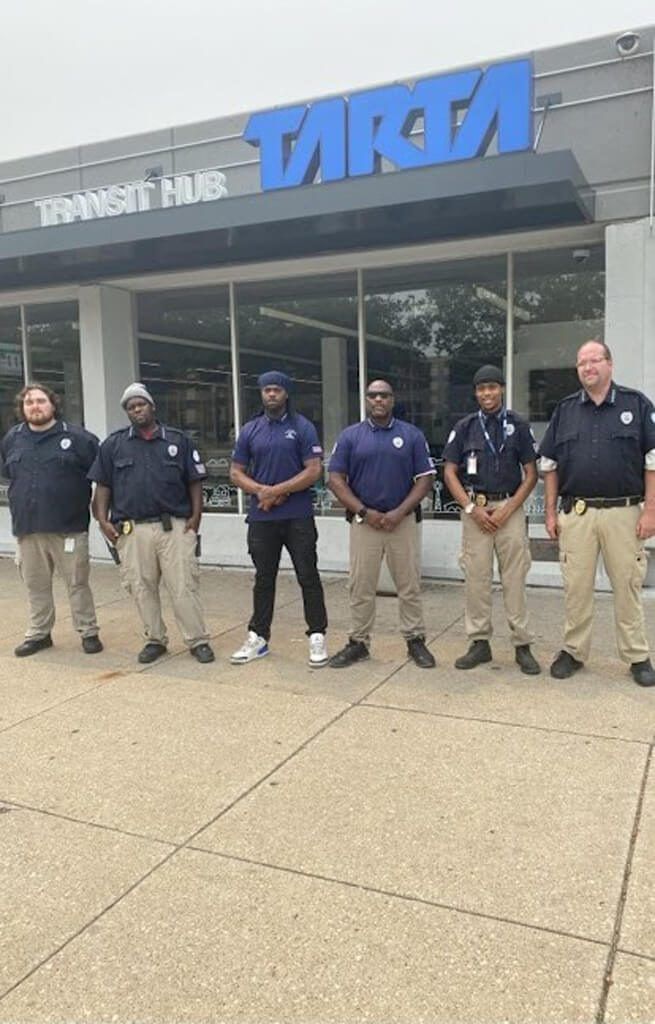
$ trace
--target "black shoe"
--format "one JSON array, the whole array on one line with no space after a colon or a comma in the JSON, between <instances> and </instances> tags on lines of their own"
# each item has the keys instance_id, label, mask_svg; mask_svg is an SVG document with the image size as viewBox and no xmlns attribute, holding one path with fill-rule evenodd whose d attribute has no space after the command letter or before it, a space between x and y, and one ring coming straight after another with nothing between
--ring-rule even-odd
<instances>
[{"instance_id":1,"label":"black shoe","mask_svg":"<svg viewBox=\"0 0 655 1024\"><path fill-rule=\"evenodd\" d=\"M40 638L29 638L25 640L16 648L14 652L16 657L23 657L32 655L43 649L49 648L53 646L50 634Z\"/></svg>"},{"instance_id":2,"label":"black shoe","mask_svg":"<svg viewBox=\"0 0 655 1024\"><path fill-rule=\"evenodd\" d=\"M82 647L85 653L90 654L100 653L103 649L103 645L98 635L92 635L82 638Z\"/></svg>"},{"instance_id":3,"label":"black shoe","mask_svg":"<svg viewBox=\"0 0 655 1024\"><path fill-rule=\"evenodd\" d=\"M524 674L533 675L541 674L541 667L532 654L529 645L518 645L515 649L515 659L521 670Z\"/></svg>"},{"instance_id":4,"label":"black shoe","mask_svg":"<svg viewBox=\"0 0 655 1024\"><path fill-rule=\"evenodd\" d=\"M215 660L215 656L211 646L207 643L202 643L190 649L190 654L199 662L204 664L214 662Z\"/></svg>"},{"instance_id":5,"label":"black shoe","mask_svg":"<svg viewBox=\"0 0 655 1024\"><path fill-rule=\"evenodd\" d=\"M655 685L655 671L651 663L650 658L640 662L634 663L630 666L630 671L633 678L636 683L641 686L647 687Z\"/></svg>"},{"instance_id":6,"label":"black shoe","mask_svg":"<svg viewBox=\"0 0 655 1024\"><path fill-rule=\"evenodd\" d=\"M583 662L576 659L566 651L561 650L551 665L550 669L550 673L553 678L564 679L571 677L576 672L583 667Z\"/></svg>"},{"instance_id":7,"label":"black shoe","mask_svg":"<svg viewBox=\"0 0 655 1024\"><path fill-rule=\"evenodd\" d=\"M344 668L358 661L369 658L369 650L365 643L361 641L355 641L351 639L343 648L329 659L328 666L334 668Z\"/></svg>"},{"instance_id":8,"label":"black shoe","mask_svg":"<svg viewBox=\"0 0 655 1024\"><path fill-rule=\"evenodd\" d=\"M167 647L161 643L155 642L147 642L138 655L138 662L144 664L153 662L162 656L167 652Z\"/></svg>"},{"instance_id":9,"label":"black shoe","mask_svg":"<svg viewBox=\"0 0 655 1024\"><path fill-rule=\"evenodd\" d=\"M418 667L426 669L435 667L436 663L434 656L427 647L423 637L413 637L407 640L407 649L409 655Z\"/></svg>"},{"instance_id":10,"label":"black shoe","mask_svg":"<svg viewBox=\"0 0 655 1024\"><path fill-rule=\"evenodd\" d=\"M456 669L471 669L482 663L490 662L492 659L492 653L488 640L477 640L472 642L466 654L456 659L455 664Z\"/></svg>"}]
</instances>

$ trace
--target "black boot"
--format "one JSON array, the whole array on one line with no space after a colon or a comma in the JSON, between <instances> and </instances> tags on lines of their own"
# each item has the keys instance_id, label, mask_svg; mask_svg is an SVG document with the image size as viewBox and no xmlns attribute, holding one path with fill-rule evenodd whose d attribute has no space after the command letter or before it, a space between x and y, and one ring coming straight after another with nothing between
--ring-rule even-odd
<instances>
[{"instance_id":1,"label":"black boot","mask_svg":"<svg viewBox=\"0 0 655 1024\"><path fill-rule=\"evenodd\" d=\"M477 640L472 642L466 654L458 658L455 662L456 669L472 669L480 664L492 661L492 654L489 642L486 640Z\"/></svg>"},{"instance_id":2,"label":"black boot","mask_svg":"<svg viewBox=\"0 0 655 1024\"><path fill-rule=\"evenodd\" d=\"M532 654L529 645L518 645L515 650L515 659L521 670L525 674L536 675L541 673L541 667Z\"/></svg>"}]
</instances>

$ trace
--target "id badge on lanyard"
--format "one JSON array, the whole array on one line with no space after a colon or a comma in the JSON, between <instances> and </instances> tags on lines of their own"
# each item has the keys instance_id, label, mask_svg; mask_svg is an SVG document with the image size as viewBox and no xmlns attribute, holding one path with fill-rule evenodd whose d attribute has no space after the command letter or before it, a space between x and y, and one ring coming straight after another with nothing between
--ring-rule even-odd
<instances>
[{"instance_id":1,"label":"id badge on lanyard","mask_svg":"<svg viewBox=\"0 0 655 1024\"><path fill-rule=\"evenodd\" d=\"M468 454L466 461L466 472L467 476L477 476L477 466L478 462L477 455L474 451Z\"/></svg>"}]
</instances>

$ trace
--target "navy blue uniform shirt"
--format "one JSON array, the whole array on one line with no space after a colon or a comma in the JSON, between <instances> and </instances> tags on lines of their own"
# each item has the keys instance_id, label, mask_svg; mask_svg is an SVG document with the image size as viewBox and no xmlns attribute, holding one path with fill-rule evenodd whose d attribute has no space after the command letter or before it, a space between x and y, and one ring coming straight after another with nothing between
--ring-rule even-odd
<instances>
[{"instance_id":1,"label":"navy blue uniform shirt","mask_svg":"<svg viewBox=\"0 0 655 1024\"><path fill-rule=\"evenodd\" d=\"M651 401L642 392L612 383L606 397L600 405L596 405L583 389L558 402L539 448L540 455L557 463L559 493L564 496L581 497L622 497L642 495L644 491L644 459L647 452L655 449L655 410Z\"/></svg>"},{"instance_id":2,"label":"navy blue uniform shirt","mask_svg":"<svg viewBox=\"0 0 655 1024\"><path fill-rule=\"evenodd\" d=\"M69 534L87 531L89 524L89 502L91 489L86 475L98 452L98 438L81 427L71 425L58 419L48 431L34 431L24 422L10 429L1 442L2 473L9 481L8 495L12 521L12 531L17 536L36 533L64 533Z\"/></svg>"},{"instance_id":3,"label":"navy blue uniform shirt","mask_svg":"<svg viewBox=\"0 0 655 1024\"><path fill-rule=\"evenodd\" d=\"M384 512L397 508L408 495L417 477L435 473L424 434L413 425L393 417L387 427L378 426L368 419L348 427L339 435L330 459L329 470L347 475L349 487L366 508Z\"/></svg>"},{"instance_id":4,"label":"navy blue uniform shirt","mask_svg":"<svg viewBox=\"0 0 655 1024\"><path fill-rule=\"evenodd\" d=\"M259 484L271 486L290 479L305 470L305 461L322 457L323 451L314 425L301 414L286 411L280 419L271 419L263 412L245 424L239 434L232 456L234 462L245 467L246 472ZM247 522L308 518L313 516L313 494L310 488L304 491L292 493L281 505L272 507L268 512L259 509L256 495L250 495L250 505Z\"/></svg>"},{"instance_id":5,"label":"navy blue uniform shirt","mask_svg":"<svg viewBox=\"0 0 655 1024\"><path fill-rule=\"evenodd\" d=\"M111 489L111 522L155 518L166 512L174 517L187 518L191 513L189 483L206 479L207 474L199 453L190 438L180 430L158 423L154 435L149 439L144 438L134 426L115 431L101 444L97 457L89 472L90 479Z\"/></svg>"},{"instance_id":6,"label":"navy blue uniform shirt","mask_svg":"<svg viewBox=\"0 0 655 1024\"><path fill-rule=\"evenodd\" d=\"M511 410L501 409L497 414L486 415L475 412L459 420L450 434L442 455L443 459L458 465L458 477L465 488L481 492L514 494L523 480L521 467L536 461L536 443L528 422ZM478 472L472 474L467 472L470 457ZM489 442L485 437L483 425L489 436Z\"/></svg>"}]
</instances>

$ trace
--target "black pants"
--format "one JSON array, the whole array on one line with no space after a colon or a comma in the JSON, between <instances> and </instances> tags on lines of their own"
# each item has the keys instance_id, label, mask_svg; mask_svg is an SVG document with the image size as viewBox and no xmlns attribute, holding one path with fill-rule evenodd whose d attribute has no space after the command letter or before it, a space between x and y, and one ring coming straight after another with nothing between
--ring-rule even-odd
<instances>
[{"instance_id":1,"label":"black pants","mask_svg":"<svg viewBox=\"0 0 655 1024\"><path fill-rule=\"evenodd\" d=\"M292 561L302 592L307 633L325 633L327 629L327 616L322 585L317 567L317 531L313 517L265 522L257 521L249 523L247 536L248 550L256 570L254 589L253 613L248 628L267 640L270 636L274 605L276 582L282 550L285 546Z\"/></svg>"}]
</instances>

